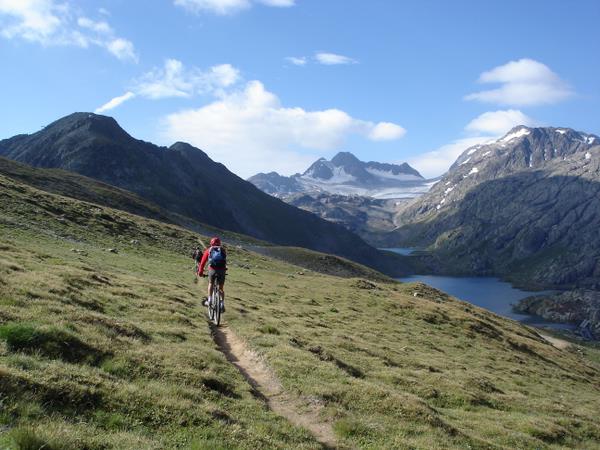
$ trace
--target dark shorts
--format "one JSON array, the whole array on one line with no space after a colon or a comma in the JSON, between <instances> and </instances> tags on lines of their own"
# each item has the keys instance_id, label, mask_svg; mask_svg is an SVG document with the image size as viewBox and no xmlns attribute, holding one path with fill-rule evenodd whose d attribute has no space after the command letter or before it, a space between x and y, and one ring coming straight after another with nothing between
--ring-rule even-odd
<instances>
[{"instance_id":1,"label":"dark shorts","mask_svg":"<svg viewBox=\"0 0 600 450\"><path fill-rule=\"evenodd\" d=\"M224 284L225 281L226 271L225 269L217 269L209 268L208 273L208 277L210 282L214 282L215 280L220 284Z\"/></svg>"}]
</instances>

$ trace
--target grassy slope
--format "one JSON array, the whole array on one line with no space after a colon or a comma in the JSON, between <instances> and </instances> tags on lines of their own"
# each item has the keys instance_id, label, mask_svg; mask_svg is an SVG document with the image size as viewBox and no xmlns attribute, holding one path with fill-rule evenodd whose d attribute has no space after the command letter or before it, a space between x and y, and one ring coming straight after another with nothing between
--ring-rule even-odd
<instances>
[{"instance_id":1,"label":"grassy slope","mask_svg":"<svg viewBox=\"0 0 600 450\"><path fill-rule=\"evenodd\" d=\"M50 448L319 448L313 437L266 410L247 384L212 343L210 329L197 302L201 288L192 284L191 260L186 254L198 236L184 229L40 191L0 176L0 420L1 424L0 447L27 448L24 444L38 438ZM374 282L321 275L238 248L231 248L226 320L231 328L267 359L286 389L306 400L307 408L321 405L324 420L331 420L342 444L367 448L600 448L597 412L600 408L600 366L596 352L589 357L581 350L558 351L527 328L420 285Z\"/></svg>"}]
</instances>

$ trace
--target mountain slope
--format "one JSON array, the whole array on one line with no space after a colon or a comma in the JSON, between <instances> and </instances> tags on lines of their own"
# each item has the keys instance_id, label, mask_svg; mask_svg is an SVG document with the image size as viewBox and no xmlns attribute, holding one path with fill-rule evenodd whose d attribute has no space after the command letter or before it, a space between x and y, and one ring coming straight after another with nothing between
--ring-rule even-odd
<instances>
[{"instance_id":1,"label":"mountain slope","mask_svg":"<svg viewBox=\"0 0 600 450\"><path fill-rule=\"evenodd\" d=\"M0 142L0 155L38 167L59 168L75 172L133 192L172 213L191 218L198 221L280 244L300 246L336 254L359 261L381 261L385 258L359 238L342 227L320 219L314 215L288 205L268 195L231 173L221 164L213 162L204 152L185 143L177 143L166 149L132 138L112 118L88 113L75 113L49 125L39 132L29 135L19 135ZM388 271L393 267L394 261L387 264ZM385 263L377 267L384 270Z\"/></svg>"},{"instance_id":2,"label":"mountain slope","mask_svg":"<svg viewBox=\"0 0 600 450\"><path fill-rule=\"evenodd\" d=\"M282 197L293 193L328 193L340 195L359 195L381 199L400 198L411 198L428 190L429 185L417 171L406 163L400 165L361 161L349 152L339 152L329 161L322 157L314 163L302 174L297 174L290 177L285 177L273 172L265 174L260 173L248 179L252 183L265 192Z\"/></svg>"},{"instance_id":3,"label":"mountain slope","mask_svg":"<svg viewBox=\"0 0 600 450\"><path fill-rule=\"evenodd\" d=\"M2 398L0 448L116 449L163 448L323 448L307 430L294 425L266 408L259 391L242 377L217 346L198 300L205 287L193 285L188 252L200 236L179 227L43 191L23 182L0 175L0 394ZM333 428L338 448L537 448L600 448L597 412L600 408L598 352L584 346L560 351L544 340L535 331L422 285L335 277L309 271L251 252L243 245L231 247L225 319L228 331L236 334L281 383L282 397L295 396L302 407Z\"/></svg>"},{"instance_id":4,"label":"mountain slope","mask_svg":"<svg viewBox=\"0 0 600 450\"><path fill-rule=\"evenodd\" d=\"M492 273L508 276L517 281L544 286L600 286L600 241L596 238L600 225L600 138L568 129L517 127L497 141L471 148L464 152L446 175L428 193L403 210L397 220L402 226L389 236L390 243L429 246L449 271L482 274Z\"/></svg>"}]
</instances>

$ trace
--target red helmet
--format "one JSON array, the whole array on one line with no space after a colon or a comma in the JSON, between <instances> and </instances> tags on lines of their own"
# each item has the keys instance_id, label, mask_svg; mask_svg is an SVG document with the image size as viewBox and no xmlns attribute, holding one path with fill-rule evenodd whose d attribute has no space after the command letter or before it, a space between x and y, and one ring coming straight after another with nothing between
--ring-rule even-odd
<instances>
[{"instance_id":1,"label":"red helmet","mask_svg":"<svg viewBox=\"0 0 600 450\"><path fill-rule=\"evenodd\" d=\"M213 237L210 242L210 246L221 246L221 241L219 237Z\"/></svg>"}]
</instances>

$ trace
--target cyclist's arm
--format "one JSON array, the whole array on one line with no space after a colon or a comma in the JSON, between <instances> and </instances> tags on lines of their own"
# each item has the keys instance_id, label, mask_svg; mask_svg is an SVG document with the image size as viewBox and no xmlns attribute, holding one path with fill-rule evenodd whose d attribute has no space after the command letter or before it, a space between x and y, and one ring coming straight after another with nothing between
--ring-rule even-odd
<instances>
[{"instance_id":1,"label":"cyclist's arm","mask_svg":"<svg viewBox=\"0 0 600 450\"><path fill-rule=\"evenodd\" d=\"M208 259L210 249L207 249L203 254L198 271L199 275L202 276L204 272L204 269Z\"/></svg>"}]
</instances>

